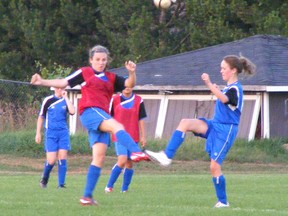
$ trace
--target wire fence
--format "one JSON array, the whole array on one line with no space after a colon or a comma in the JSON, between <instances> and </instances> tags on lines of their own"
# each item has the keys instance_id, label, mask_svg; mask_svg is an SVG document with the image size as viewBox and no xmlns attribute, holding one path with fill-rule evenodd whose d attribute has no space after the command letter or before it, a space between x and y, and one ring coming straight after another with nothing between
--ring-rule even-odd
<instances>
[{"instance_id":1,"label":"wire fence","mask_svg":"<svg viewBox=\"0 0 288 216\"><path fill-rule=\"evenodd\" d=\"M13 81L9 80L0 80L0 133L5 132L31 129L35 129L37 117L38 115L43 98L52 93L47 87L43 87L33 86L26 82Z\"/></svg>"}]
</instances>

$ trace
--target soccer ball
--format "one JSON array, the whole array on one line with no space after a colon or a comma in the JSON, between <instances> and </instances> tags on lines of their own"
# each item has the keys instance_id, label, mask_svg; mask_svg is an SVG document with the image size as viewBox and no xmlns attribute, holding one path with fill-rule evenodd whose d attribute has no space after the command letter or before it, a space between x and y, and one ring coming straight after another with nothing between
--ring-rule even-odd
<instances>
[{"instance_id":1,"label":"soccer ball","mask_svg":"<svg viewBox=\"0 0 288 216\"><path fill-rule=\"evenodd\" d=\"M170 7L171 5L171 0L153 0L156 7L159 8L166 9Z\"/></svg>"}]
</instances>

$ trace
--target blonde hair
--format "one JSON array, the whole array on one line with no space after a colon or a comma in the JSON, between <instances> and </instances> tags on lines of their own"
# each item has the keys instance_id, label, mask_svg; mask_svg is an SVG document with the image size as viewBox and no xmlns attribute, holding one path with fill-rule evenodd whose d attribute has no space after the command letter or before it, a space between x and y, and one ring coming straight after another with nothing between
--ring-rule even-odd
<instances>
[{"instance_id":1,"label":"blonde hair","mask_svg":"<svg viewBox=\"0 0 288 216\"><path fill-rule=\"evenodd\" d=\"M106 47L99 45L97 45L95 46L89 50L89 58L93 58L94 54L97 53L106 53L108 58L108 62L109 64L112 60L111 56L110 58L110 53L108 49Z\"/></svg>"}]
</instances>

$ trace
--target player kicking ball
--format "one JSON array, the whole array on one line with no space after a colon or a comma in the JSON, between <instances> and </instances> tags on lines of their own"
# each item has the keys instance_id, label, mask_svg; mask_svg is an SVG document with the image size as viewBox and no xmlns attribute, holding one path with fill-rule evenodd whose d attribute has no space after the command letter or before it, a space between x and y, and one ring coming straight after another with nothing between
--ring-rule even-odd
<instances>
[{"instance_id":1,"label":"player kicking ball","mask_svg":"<svg viewBox=\"0 0 288 216\"><path fill-rule=\"evenodd\" d=\"M92 160L88 168L86 179L86 184L84 188L83 195L80 199L80 205L95 205L99 204L94 200L93 193L99 180L107 149L110 142L110 133L114 134L118 141L119 145L122 145L131 151L131 160L136 162L149 160L147 155L141 151L139 147L125 130L123 125L110 116L109 111L109 107L111 99L114 93L121 91L127 87L134 88L136 81L136 65L134 62L130 61L125 62L125 66L128 72L128 77L126 78L106 70L111 59L109 50L107 48L100 45L95 45L89 52L89 66L82 67L63 79L44 79L38 74L34 74L31 79L31 84L59 88L64 88L68 86L72 88L76 86L80 87L82 96L78 104L81 122L88 133L89 144L92 151Z\"/></svg>"},{"instance_id":2,"label":"player kicking ball","mask_svg":"<svg viewBox=\"0 0 288 216\"><path fill-rule=\"evenodd\" d=\"M184 141L186 132L191 132L198 136L206 139L206 151L210 158L210 169L217 199L218 201L214 207L217 208L229 207L226 194L226 181L221 169L222 164L227 154L235 141L238 130L238 126L240 121L241 112L243 107L243 92L242 87L238 79L238 74L243 73L249 75L254 74L256 68L254 64L246 58L242 56L229 55L224 58L221 63L221 73L223 80L227 82L227 85L221 92L217 86L210 81L210 77L207 73L203 73L201 77L205 84L213 94L217 97L215 111L213 119L197 118L199 119L182 119L174 132L167 145L165 150L157 153L147 150L145 152L151 159L160 163L161 165L166 166L170 165L174 156L178 149Z\"/></svg>"}]
</instances>

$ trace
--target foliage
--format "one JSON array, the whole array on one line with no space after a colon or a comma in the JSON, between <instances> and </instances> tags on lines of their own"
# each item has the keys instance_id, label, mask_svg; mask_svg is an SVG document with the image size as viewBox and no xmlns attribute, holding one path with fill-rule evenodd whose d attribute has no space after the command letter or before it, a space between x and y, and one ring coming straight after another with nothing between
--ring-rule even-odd
<instances>
[{"instance_id":1,"label":"foliage","mask_svg":"<svg viewBox=\"0 0 288 216\"><path fill-rule=\"evenodd\" d=\"M39 61L48 68L56 62L60 65L72 67L76 67L87 62L87 49L98 40L95 30L95 25L94 21L97 17L95 9L98 3L94 1L87 1L83 2L78 1L66 0L57 1L51 0L44 1L32 0L28 1L14 0L12 1L0 1L0 27L1 31L0 36L0 71L1 77L6 79L21 80L28 79L35 71L35 61Z\"/></svg>"},{"instance_id":2,"label":"foliage","mask_svg":"<svg viewBox=\"0 0 288 216\"><path fill-rule=\"evenodd\" d=\"M275 160L279 162L283 162L287 161L287 151L283 145L288 142L288 138L276 138L272 139L269 139L255 140L248 142L245 140L239 140L235 143L230 152L227 158L227 160L238 162L266 162L264 163L274 162Z\"/></svg>"},{"instance_id":3,"label":"foliage","mask_svg":"<svg viewBox=\"0 0 288 216\"><path fill-rule=\"evenodd\" d=\"M67 67L60 65L59 65L56 63L54 63L51 67L51 69L47 69L49 68L43 66L39 61L36 61L36 67L40 69L39 70L41 74L42 78L47 79L63 78L67 76L72 72L72 68Z\"/></svg>"},{"instance_id":4,"label":"foliage","mask_svg":"<svg viewBox=\"0 0 288 216\"><path fill-rule=\"evenodd\" d=\"M27 83L16 81L0 80L0 92L1 96L0 103L0 133L6 131L27 130L31 128L35 128L35 123L40 107L42 99L49 94L51 94L51 92L48 88L44 87L33 86Z\"/></svg>"},{"instance_id":5,"label":"foliage","mask_svg":"<svg viewBox=\"0 0 288 216\"><path fill-rule=\"evenodd\" d=\"M98 43L108 47L112 54L113 61L109 67L121 67L127 59L141 62L161 57L232 41L257 34L272 34L288 36L288 4L284 1L276 0L246 0L242 1L230 0L206 0L202 1L196 0L179 0L166 10L160 10L154 6L153 1L127 0L99 0L95 1L63 0L56 1L52 0L43 1L35 0L24 1L20 0L2 0L0 4L0 78L15 80L30 80L31 75L36 72L37 66L36 62L40 62L42 66L50 71L54 66L75 69L88 63L88 49Z\"/></svg>"},{"instance_id":6,"label":"foliage","mask_svg":"<svg viewBox=\"0 0 288 216\"><path fill-rule=\"evenodd\" d=\"M281 138L277 139L272 139L256 140L249 142L245 140L237 139L230 151L226 160L230 162L238 162L242 163L249 162L264 162L262 163L288 162L287 153L283 146L286 143L288 143L288 139ZM27 131L23 130L22 131L8 132L0 133L0 154L9 154L21 156L38 157L39 153L43 151L43 147L36 145L34 140L35 134L34 130ZM210 161L205 150L205 140L198 138L194 138L192 139L186 139L183 145L182 144L175 156L175 160L188 161L195 160L206 161ZM91 155L91 150L89 146L87 134L83 132L71 136L71 155L84 154ZM157 151L165 149L167 140L148 140L148 144L147 149ZM114 144L111 144L107 152L107 156L115 156Z\"/></svg>"},{"instance_id":7,"label":"foliage","mask_svg":"<svg viewBox=\"0 0 288 216\"><path fill-rule=\"evenodd\" d=\"M2 133L1 134L0 154L7 154L23 156L32 157L39 157L39 156L43 157L44 155L43 147L39 145L38 145L34 142L35 132L33 131L22 131L16 133L12 132L8 132Z\"/></svg>"},{"instance_id":8,"label":"foliage","mask_svg":"<svg viewBox=\"0 0 288 216\"><path fill-rule=\"evenodd\" d=\"M231 149L227 156L226 161L233 162L245 163L249 162L254 163L260 162L264 163L283 162L288 162L287 151L283 145L288 142L288 138L275 138L273 139L254 140L249 142L247 140L237 139ZM183 160L187 161L194 160L199 160L208 161L210 160L205 151L205 140L200 138L194 138L186 139L184 143L180 147L175 155L175 160ZM163 140L153 140L149 142L148 148L155 151L159 151L165 149L167 141L162 139Z\"/></svg>"}]
</instances>

